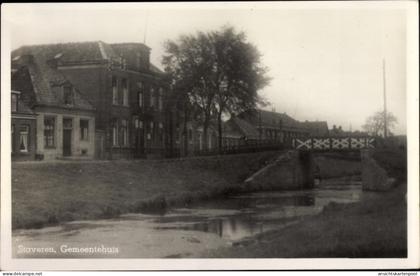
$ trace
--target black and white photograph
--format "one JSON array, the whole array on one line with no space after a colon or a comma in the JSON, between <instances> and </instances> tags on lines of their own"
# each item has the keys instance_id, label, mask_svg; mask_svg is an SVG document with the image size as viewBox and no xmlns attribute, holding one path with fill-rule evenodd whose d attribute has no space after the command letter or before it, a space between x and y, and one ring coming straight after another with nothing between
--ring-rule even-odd
<instances>
[{"instance_id":1,"label":"black and white photograph","mask_svg":"<svg viewBox=\"0 0 420 276\"><path fill-rule=\"evenodd\" d=\"M2 195L1 252L2 268L51 269L188 269L375 268L419 268L418 59L418 1L289 2L91 3L19 3L2 5L1 173Z\"/></svg>"}]
</instances>

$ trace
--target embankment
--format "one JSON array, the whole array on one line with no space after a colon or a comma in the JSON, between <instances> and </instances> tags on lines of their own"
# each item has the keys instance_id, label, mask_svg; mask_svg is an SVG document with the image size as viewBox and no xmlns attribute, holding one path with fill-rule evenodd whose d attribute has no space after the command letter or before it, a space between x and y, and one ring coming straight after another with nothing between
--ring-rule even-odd
<instances>
[{"instance_id":1,"label":"embankment","mask_svg":"<svg viewBox=\"0 0 420 276\"><path fill-rule=\"evenodd\" d=\"M168 207L185 205L197 200L207 199L218 195L249 190L255 190L260 187L244 187L241 183L250 175L261 168L274 158L278 156L279 152L271 152L204 157L195 157L175 160L107 161L73 162L65 162L13 163L12 168L12 229L23 228L38 228L65 221L116 217L123 213L145 211L161 211Z\"/></svg>"}]
</instances>

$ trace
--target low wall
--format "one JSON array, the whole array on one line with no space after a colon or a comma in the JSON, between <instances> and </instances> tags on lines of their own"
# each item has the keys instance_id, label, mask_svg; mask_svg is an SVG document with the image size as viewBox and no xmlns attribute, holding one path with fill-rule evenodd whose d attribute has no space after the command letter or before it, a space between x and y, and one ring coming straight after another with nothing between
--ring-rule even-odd
<instances>
[{"instance_id":1,"label":"low wall","mask_svg":"<svg viewBox=\"0 0 420 276\"><path fill-rule=\"evenodd\" d=\"M314 163L312 155L310 152L289 151L282 154L274 161L250 177L245 181L245 185L252 186L258 186L264 189L300 189L313 188L314 182Z\"/></svg>"}]
</instances>

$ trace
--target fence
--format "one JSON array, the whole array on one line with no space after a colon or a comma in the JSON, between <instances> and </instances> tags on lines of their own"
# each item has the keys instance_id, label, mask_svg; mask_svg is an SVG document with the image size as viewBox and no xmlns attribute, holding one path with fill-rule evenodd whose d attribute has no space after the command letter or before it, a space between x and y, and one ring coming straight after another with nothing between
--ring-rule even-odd
<instances>
[{"instance_id":1,"label":"fence","mask_svg":"<svg viewBox=\"0 0 420 276\"><path fill-rule=\"evenodd\" d=\"M316 150L320 151L337 150L358 150L368 148L375 148L375 137L311 137L302 139L294 138L292 144L293 148L300 150Z\"/></svg>"}]
</instances>

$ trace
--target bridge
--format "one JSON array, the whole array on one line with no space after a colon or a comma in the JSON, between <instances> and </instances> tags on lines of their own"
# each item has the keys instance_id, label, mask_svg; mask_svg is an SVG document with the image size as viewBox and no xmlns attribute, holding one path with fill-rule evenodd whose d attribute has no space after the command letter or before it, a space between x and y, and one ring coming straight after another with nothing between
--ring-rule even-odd
<instances>
[{"instance_id":1,"label":"bridge","mask_svg":"<svg viewBox=\"0 0 420 276\"><path fill-rule=\"evenodd\" d=\"M314 181L316 168L314 155L318 153L322 154L329 152L360 152L360 160L362 163L362 181L364 186L369 185L374 182L387 182L382 172L370 157L369 149L374 149L376 142L374 138L369 136L361 137L319 137L297 138L292 139L292 149L286 151L280 154L278 158L256 173L245 181L247 183L253 183L281 189L309 189L314 187ZM380 183L374 185L382 185Z\"/></svg>"},{"instance_id":2,"label":"bridge","mask_svg":"<svg viewBox=\"0 0 420 276\"><path fill-rule=\"evenodd\" d=\"M298 138L294 138L292 141L292 148L296 150L303 151L357 151L363 149L370 149L375 148L375 138L367 136L365 137L340 137L320 137Z\"/></svg>"}]
</instances>

